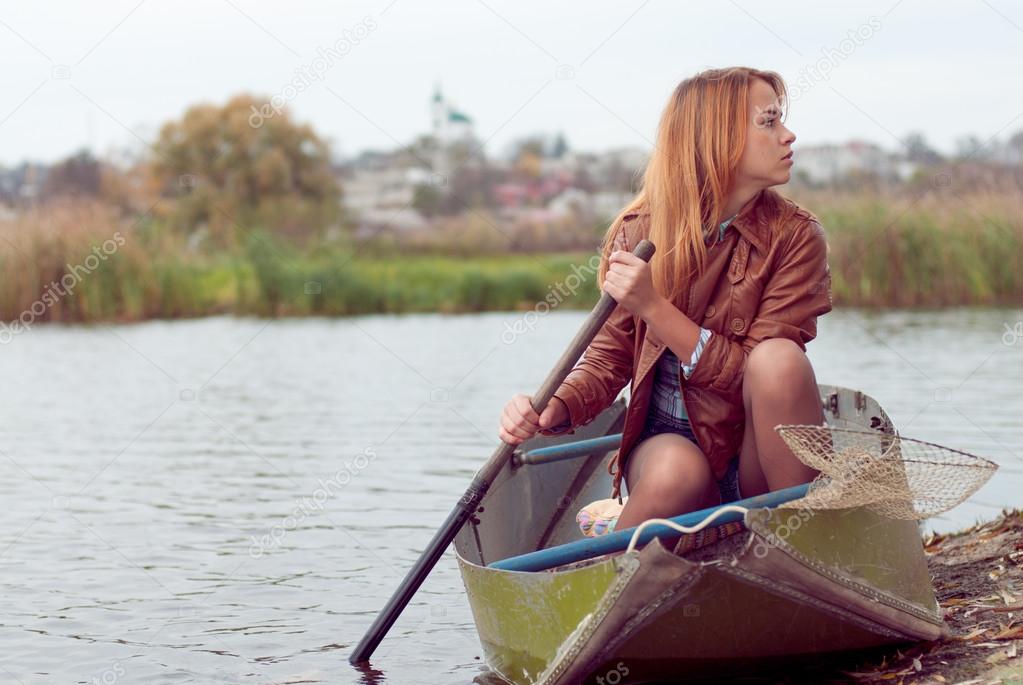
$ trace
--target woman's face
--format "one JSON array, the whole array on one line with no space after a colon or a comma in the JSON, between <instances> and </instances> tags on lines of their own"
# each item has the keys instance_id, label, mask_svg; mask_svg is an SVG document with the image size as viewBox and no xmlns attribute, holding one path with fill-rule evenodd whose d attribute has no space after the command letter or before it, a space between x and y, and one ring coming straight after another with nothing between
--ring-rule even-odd
<instances>
[{"instance_id":1,"label":"woman's face","mask_svg":"<svg viewBox=\"0 0 1023 685\"><path fill-rule=\"evenodd\" d=\"M757 189L788 183L792 166L791 147L796 136L782 124L778 98L770 84L761 79L754 79L751 87L749 120L746 144L739 163L737 185Z\"/></svg>"}]
</instances>

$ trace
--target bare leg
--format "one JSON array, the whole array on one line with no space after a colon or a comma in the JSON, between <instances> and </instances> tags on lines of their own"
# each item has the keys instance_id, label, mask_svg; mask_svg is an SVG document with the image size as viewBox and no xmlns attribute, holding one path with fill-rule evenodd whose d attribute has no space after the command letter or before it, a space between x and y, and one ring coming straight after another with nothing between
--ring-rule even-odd
<instances>
[{"instance_id":1,"label":"bare leg","mask_svg":"<svg viewBox=\"0 0 1023 685\"><path fill-rule=\"evenodd\" d=\"M706 457L694 443L683 436L672 433L661 433L644 440L633 449L627 462L626 481L629 497L616 525L617 530L635 526L650 518L664 518L720 504L720 494Z\"/></svg>"},{"instance_id":2,"label":"bare leg","mask_svg":"<svg viewBox=\"0 0 1023 685\"><path fill-rule=\"evenodd\" d=\"M774 429L778 424L824 424L824 415L815 376L809 360L797 344L787 339L771 338L757 344L747 357L743 382L743 397L746 419L739 466L740 489L744 497L808 482L819 473L799 461Z\"/></svg>"}]
</instances>

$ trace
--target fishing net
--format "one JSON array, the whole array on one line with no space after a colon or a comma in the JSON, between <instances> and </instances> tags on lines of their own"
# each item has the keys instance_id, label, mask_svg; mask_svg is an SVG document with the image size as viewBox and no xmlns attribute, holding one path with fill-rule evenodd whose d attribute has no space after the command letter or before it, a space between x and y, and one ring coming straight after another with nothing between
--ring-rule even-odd
<instances>
[{"instance_id":1,"label":"fishing net","mask_svg":"<svg viewBox=\"0 0 1023 685\"><path fill-rule=\"evenodd\" d=\"M939 445L879 431L838 428L822 425L779 425L776 430L799 460L821 474L810 484L804 497L784 503L779 507L805 509L836 509L862 506L880 515L896 519L925 519L955 507L975 492L991 477L998 465L986 459Z\"/></svg>"}]
</instances>

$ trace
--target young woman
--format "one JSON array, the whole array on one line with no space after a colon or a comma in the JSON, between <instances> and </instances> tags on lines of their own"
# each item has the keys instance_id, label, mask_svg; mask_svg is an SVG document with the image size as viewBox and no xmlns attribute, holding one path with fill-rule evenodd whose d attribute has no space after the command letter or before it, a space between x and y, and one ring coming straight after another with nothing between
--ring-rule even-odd
<instances>
[{"instance_id":1,"label":"young woman","mask_svg":"<svg viewBox=\"0 0 1023 685\"><path fill-rule=\"evenodd\" d=\"M615 476L612 497L619 497L624 476L629 495L616 529L810 481L817 472L799 462L773 428L780 424L823 424L824 416L815 376L804 346L816 336L816 318L831 310L831 286L825 236L817 218L770 188L790 180L794 134L782 123L786 89L779 74L743 67L702 71L678 84L661 116L656 144L646 168L640 192L609 227L602 250L599 284L620 303L539 417L524 394L515 395L504 408L499 435L506 443L517 444L535 434L572 433L610 405L627 382L632 385L620 449L608 467ZM652 240L657 250L649 265L630 253L643 237Z\"/></svg>"}]
</instances>

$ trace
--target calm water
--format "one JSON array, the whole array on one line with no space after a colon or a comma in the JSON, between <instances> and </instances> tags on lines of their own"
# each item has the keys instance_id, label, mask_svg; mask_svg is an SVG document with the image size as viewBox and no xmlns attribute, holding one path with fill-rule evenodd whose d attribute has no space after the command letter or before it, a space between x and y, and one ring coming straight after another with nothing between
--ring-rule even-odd
<instances>
[{"instance_id":1,"label":"calm water","mask_svg":"<svg viewBox=\"0 0 1023 685\"><path fill-rule=\"evenodd\" d=\"M512 341L506 331L520 315L366 317L343 320L260 321L224 318L112 327L39 327L0 348L0 470L5 522L0 535L0 577L4 609L0 622L0 683L470 683L484 668L454 559L449 551L376 653L374 674L352 670L345 657L495 445L499 411L511 393L534 391L584 319L584 312L564 312L542 317ZM932 523L936 529L953 529L996 514L1002 505L1018 505L1023 478L1023 338L1010 335L1023 310L963 310L875 315L845 310L822 318L819 338L808 347L820 381L863 389L886 407L903 434L994 457L1003 468L973 500Z\"/></svg>"}]
</instances>

